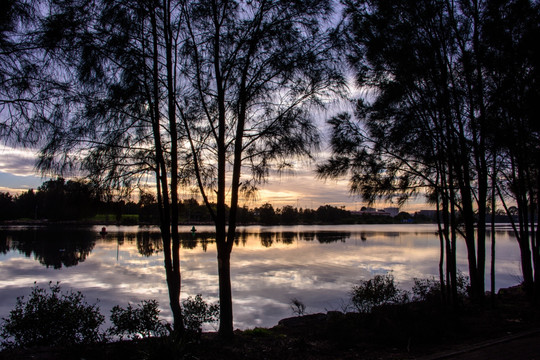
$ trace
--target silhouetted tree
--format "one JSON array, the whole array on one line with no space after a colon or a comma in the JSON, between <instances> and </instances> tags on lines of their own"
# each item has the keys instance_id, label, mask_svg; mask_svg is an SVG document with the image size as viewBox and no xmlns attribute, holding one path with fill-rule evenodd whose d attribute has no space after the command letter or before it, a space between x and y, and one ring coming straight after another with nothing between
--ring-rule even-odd
<instances>
[{"instance_id":1,"label":"silhouetted tree","mask_svg":"<svg viewBox=\"0 0 540 360\"><path fill-rule=\"evenodd\" d=\"M89 2L84 1L64 2L51 2L45 14L37 43L54 59L59 73L73 75L72 81L77 91L72 97L64 99L69 109L59 108L58 122L53 124L42 147L39 166L46 171L61 173L79 170L112 194L125 195L153 175L155 179L162 237L164 245L164 261L175 330L182 331L183 325L180 304L180 241L178 233L178 190L181 173L179 169L181 128L177 122L177 87L176 76L178 28L180 13L171 1L141 1L120 0Z\"/></svg>"},{"instance_id":2,"label":"silhouetted tree","mask_svg":"<svg viewBox=\"0 0 540 360\"><path fill-rule=\"evenodd\" d=\"M17 217L27 218L32 219L37 219L38 204L37 200L36 195L33 189L31 189L17 196L16 199Z\"/></svg>"},{"instance_id":3,"label":"silhouetted tree","mask_svg":"<svg viewBox=\"0 0 540 360\"><path fill-rule=\"evenodd\" d=\"M150 193L142 191L140 194L138 205L139 209L139 220L144 223L149 223L154 224L159 223L159 207L156 199L154 195Z\"/></svg>"},{"instance_id":4,"label":"silhouetted tree","mask_svg":"<svg viewBox=\"0 0 540 360\"><path fill-rule=\"evenodd\" d=\"M79 220L93 216L96 212L99 194L95 192L91 185L87 182L79 180L68 180L67 182L62 178L57 178L59 179L46 181L38 188L36 194L38 210L38 217L54 220Z\"/></svg>"},{"instance_id":5,"label":"silhouetted tree","mask_svg":"<svg viewBox=\"0 0 540 360\"><path fill-rule=\"evenodd\" d=\"M352 192L360 194L371 203L381 197L403 203L409 198L427 189L429 197L438 207L442 254L446 254L448 295L457 300L457 289L455 255L458 234L463 237L467 248L471 291L474 299L481 301L484 295L486 212L488 200L488 187L490 154L488 144L490 137L486 109L488 103L485 64L485 44L481 43L481 27L487 2L475 1L446 2L433 0L394 2L385 0L375 1L346 1L346 17L349 42L349 58L356 71L357 84L369 94L356 102L355 114L358 121L345 114L331 118L333 157L319 169L321 175L333 177L350 174ZM441 280L444 271L441 263Z\"/></svg>"},{"instance_id":6,"label":"silhouetted tree","mask_svg":"<svg viewBox=\"0 0 540 360\"><path fill-rule=\"evenodd\" d=\"M325 205L319 207L316 211L316 215L319 222L324 223L331 223L335 224L340 223L344 223L347 218L350 218L350 211L342 209L329 205Z\"/></svg>"},{"instance_id":7,"label":"silhouetted tree","mask_svg":"<svg viewBox=\"0 0 540 360\"><path fill-rule=\"evenodd\" d=\"M286 224L288 225L293 224L297 224L299 219L297 209L289 205L287 205L282 208L280 212L281 221L281 224Z\"/></svg>"},{"instance_id":8,"label":"silhouetted tree","mask_svg":"<svg viewBox=\"0 0 540 360\"><path fill-rule=\"evenodd\" d=\"M247 224L254 223L256 220L254 212L251 210L245 205L243 207L239 207L237 216L237 220L239 224Z\"/></svg>"},{"instance_id":9,"label":"silhouetted tree","mask_svg":"<svg viewBox=\"0 0 540 360\"><path fill-rule=\"evenodd\" d=\"M272 166L282 169L290 165L289 158L301 155L310 156L310 150L317 139L317 132L311 121L314 108L324 104L324 97L331 95L342 86L343 80L333 61L328 20L331 16L332 2L323 0L305 1L212 1L203 0L184 3L185 20L183 24L186 37L183 50L187 56L184 75L192 93L181 106L192 152L195 175L204 201L210 212L216 228L220 300L220 335L227 337L233 336L232 295L230 277L230 256L235 239L239 194L252 192L268 173L268 169ZM210 197L216 195L216 209L212 208Z\"/></svg>"},{"instance_id":10,"label":"silhouetted tree","mask_svg":"<svg viewBox=\"0 0 540 360\"><path fill-rule=\"evenodd\" d=\"M485 65L487 69L489 105L487 111L493 136L492 144L494 156L498 156L497 190L509 216L517 215L518 222L512 224L520 247L522 272L526 291L530 294L535 293L536 298L540 300L540 233L536 224L540 208L539 196L540 186L540 123L538 116L540 109L540 71L538 67L540 60L540 48L537 40L540 35L540 4L535 1L516 0L512 1L490 1L486 3L481 39L486 47ZM504 198L511 198L517 205L516 211L505 204L510 201Z\"/></svg>"},{"instance_id":11,"label":"silhouetted tree","mask_svg":"<svg viewBox=\"0 0 540 360\"><path fill-rule=\"evenodd\" d=\"M15 210L15 205L13 197L10 193L0 192L0 221L2 220L6 220L15 218L16 215Z\"/></svg>"},{"instance_id":12,"label":"silhouetted tree","mask_svg":"<svg viewBox=\"0 0 540 360\"><path fill-rule=\"evenodd\" d=\"M41 29L40 15L46 5L46 1L14 0L3 0L0 4L0 138L4 143L28 146L39 144L43 139L48 130L52 129L61 119L61 114L66 108L65 98L71 96L72 84L67 73L60 73L52 62L54 54L49 53L42 47L38 46Z\"/></svg>"},{"instance_id":13,"label":"silhouetted tree","mask_svg":"<svg viewBox=\"0 0 540 360\"><path fill-rule=\"evenodd\" d=\"M259 220L260 223L266 225L273 225L277 224L278 219L277 218L276 213L272 205L268 203L264 203L260 208L256 209L256 212L258 212Z\"/></svg>"}]
</instances>

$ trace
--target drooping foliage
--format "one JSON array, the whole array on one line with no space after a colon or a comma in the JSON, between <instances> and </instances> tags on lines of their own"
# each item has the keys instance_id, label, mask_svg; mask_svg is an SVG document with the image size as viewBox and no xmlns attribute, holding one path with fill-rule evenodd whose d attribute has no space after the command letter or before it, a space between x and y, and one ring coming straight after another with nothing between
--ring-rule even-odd
<instances>
[{"instance_id":1,"label":"drooping foliage","mask_svg":"<svg viewBox=\"0 0 540 360\"><path fill-rule=\"evenodd\" d=\"M171 1L104 1L95 2L83 1L66 2L56 1L51 2L43 19L38 44L52 54L59 72L69 74L77 89L76 96L64 100L70 105L62 114L61 123L57 124L41 144L39 168L44 171L58 173L75 172L87 176L109 192L125 195L138 188L148 191L148 186L155 186L164 250L164 260L175 327L179 332L183 329L180 306L180 264L178 226L178 192L182 174L179 170L179 141L181 134L176 115L176 91L175 74L171 64L176 62L176 53L172 52L177 38L171 35L176 31L179 13L171 11Z\"/></svg>"},{"instance_id":2,"label":"drooping foliage","mask_svg":"<svg viewBox=\"0 0 540 360\"><path fill-rule=\"evenodd\" d=\"M279 1L194 1L148 0L54 1L39 5L31 40L39 54L46 54L43 74L50 75L47 80L65 86L58 102L48 102L46 111L36 112L40 117L39 137L34 142L41 148L39 167L42 171L58 174L74 173L87 176L107 190L123 193L155 182L164 248L165 265L175 325L179 330L183 328L179 299L180 287L178 219L178 190L181 185L192 182L198 186L216 226L220 275L221 335L232 336L232 306L230 280L230 256L236 225L240 192L251 193L268 174L273 165L279 170L290 168L298 156L310 156L318 140L317 130L312 121L316 110L324 106L332 95L339 93L344 84L333 50L333 32L330 26L333 2L324 0L283 2ZM14 142L27 140L5 131ZM30 129L29 121L17 123L21 129ZM17 39L11 33L6 38L15 44ZM27 4L20 0L9 4Z\"/></svg>"},{"instance_id":3,"label":"drooping foliage","mask_svg":"<svg viewBox=\"0 0 540 360\"><path fill-rule=\"evenodd\" d=\"M193 157L192 163L199 188L215 223L220 287L220 334L227 337L233 334L232 295L230 276L230 255L235 238L240 193L249 194L266 178L271 167L281 170L291 167L294 159L299 156L308 156L318 141L318 134L312 120L315 110L326 104L326 97L338 94L343 85L343 79L334 60L332 33L328 22L331 15L332 1L198 1L186 3L184 7L185 20L183 30L185 37L182 49L186 56L182 75L187 83L187 95L183 100L181 112ZM215 194L216 209L212 208L210 200Z\"/></svg>"},{"instance_id":4,"label":"drooping foliage","mask_svg":"<svg viewBox=\"0 0 540 360\"><path fill-rule=\"evenodd\" d=\"M23 146L36 146L46 137L48 132L61 122L63 112L66 108L68 99L73 95L69 74L61 71L51 63L55 56L39 45L42 32L41 19L46 7L46 1L6 0L0 4L0 138L4 144Z\"/></svg>"},{"instance_id":5,"label":"drooping foliage","mask_svg":"<svg viewBox=\"0 0 540 360\"><path fill-rule=\"evenodd\" d=\"M406 1L397 3L383 1L347 1L345 18L349 42L348 58L356 73L357 86L363 89L364 96L357 101L354 118L345 113L331 119L333 156L318 169L322 177L350 175L351 190L372 202L381 197L401 203L420 193L425 193L438 208L441 245L441 284L446 283L445 293L450 301L457 299L457 286L455 254L458 237L462 237L467 247L470 279L473 299L483 299L486 250L486 217L494 195L494 189L505 180L497 181L504 163L498 158L506 156L500 149L508 145L498 140L494 133L503 115L513 129L521 127L509 114L519 115L538 94L530 82L520 90L501 87L505 79L516 76L512 69L516 64L505 66L505 61L520 62L517 68L523 74L536 74L533 55L516 59L514 46L525 50L537 26L538 3L525 1L506 3L475 1ZM500 91L511 91L515 112L496 97L495 87ZM518 13L527 14L518 27L510 18ZM522 261L530 264L531 254L524 253ZM495 15L505 17L507 21L494 20ZM534 75L523 76L525 82L533 79ZM501 34L493 33L495 22ZM536 139L528 146L537 147Z\"/></svg>"}]
</instances>

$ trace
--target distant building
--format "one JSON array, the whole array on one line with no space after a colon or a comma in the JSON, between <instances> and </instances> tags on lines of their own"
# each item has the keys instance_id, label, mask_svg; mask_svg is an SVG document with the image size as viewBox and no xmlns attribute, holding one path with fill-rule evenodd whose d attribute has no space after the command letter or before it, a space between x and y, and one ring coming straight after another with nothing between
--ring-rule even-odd
<instances>
[{"instance_id":1,"label":"distant building","mask_svg":"<svg viewBox=\"0 0 540 360\"><path fill-rule=\"evenodd\" d=\"M435 219L437 215L437 211L435 210L421 210L416 213L417 214L421 216L424 216L433 219Z\"/></svg>"},{"instance_id":2,"label":"distant building","mask_svg":"<svg viewBox=\"0 0 540 360\"><path fill-rule=\"evenodd\" d=\"M389 213L391 217L394 217L398 215L399 213L400 212L398 207L388 207L383 209L385 212Z\"/></svg>"},{"instance_id":3,"label":"distant building","mask_svg":"<svg viewBox=\"0 0 540 360\"><path fill-rule=\"evenodd\" d=\"M358 211L351 211L352 216L353 215L362 215L381 216L393 216L388 212L384 210L378 210L374 208L368 207L364 207L366 208L362 208L362 210Z\"/></svg>"}]
</instances>

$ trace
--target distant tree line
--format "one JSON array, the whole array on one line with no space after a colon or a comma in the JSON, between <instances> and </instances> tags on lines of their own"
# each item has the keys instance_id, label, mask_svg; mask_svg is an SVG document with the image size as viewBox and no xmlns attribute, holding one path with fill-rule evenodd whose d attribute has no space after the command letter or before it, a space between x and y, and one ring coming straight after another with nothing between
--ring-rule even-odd
<instances>
[{"instance_id":1,"label":"distant tree line","mask_svg":"<svg viewBox=\"0 0 540 360\"><path fill-rule=\"evenodd\" d=\"M62 178L55 180L46 181L36 190L31 189L18 195L13 196L9 193L0 192L0 220L25 219L73 220L78 220L94 216L101 208L103 204L100 200L99 194L91 184L81 181L66 181Z\"/></svg>"},{"instance_id":2,"label":"distant tree line","mask_svg":"<svg viewBox=\"0 0 540 360\"><path fill-rule=\"evenodd\" d=\"M52 222L59 221L85 221L95 223L148 224L159 224L159 212L157 200L153 194L141 191L138 201L115 199L102 192L100 188L87 181L81 180L67 180L58 178L46 181L35 190L31 189L16 196L0 191L0 221L13 220L47 220ZM280 225L313 224L391 223L400 223L404 221L431 222L429 218L403 212L393 218L388 216L354 215L349 211L342 208L324 204L316 209L296 208L288 204L278 209L268 202L258 207L250 208L244 205L238 209L238 223L245 224ZM206 206L193 198L178 201L179 223L212 223L212 218Z\"/></svg>"}]
</instances>

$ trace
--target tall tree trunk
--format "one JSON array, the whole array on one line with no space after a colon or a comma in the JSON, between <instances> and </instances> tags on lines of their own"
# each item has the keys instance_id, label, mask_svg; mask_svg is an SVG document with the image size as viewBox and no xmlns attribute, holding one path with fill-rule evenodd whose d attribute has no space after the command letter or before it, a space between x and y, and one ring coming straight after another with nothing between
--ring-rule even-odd
<instances>
[{"instance_id":1,"label":"tall tree trunk","mask_svg":"<svg viewBox=\"0 0 540 360\"><path fill-rule=\"evenodd\" d=\"M537 217L536 221L537 227L536 232L536 236L533 240L533 245L532 249L533 253L534 277L534 300L536 304L540 304L540 232L538 226L538 221L540 221L540 161L537 160L536 165L537 172L536 177L536 193ZM535 219L532 220L535 221Z\"/></svg>"},{"instance_id":2,"label":"tall tree trunk","mask_svg":"<svg viewBox=\"0 0 540 360\"><path fill-rule=\"evenodd\" d=\"M496 209L496 176L497 172L496 161L496 152L493 152L493 166L491 182L491 266L490 270L491 276L490 275L491 289L491 300L494 305L496 298L495 294L496 290L495 277L496 247L496 235L495 231Z\"/></svg>"},{"instance_id":3,"label":"tall tree trunk","mask_svg":"<svg viewBox=\"0 0 540 360\"><path fill-rule=\"evenodd\" d=\"M450 189L450 199L449 203L450 211L450 236L449 249L451 253L448 254L448 259L450 259L450 270L451 284L452 304L455 309L458 305L458 298L457 275L456 246L457 244L457 222L455 210L455 196L453 187L451 184ZM453 180L449 183L453 184Z\"/></svg>"},{"instance_id":4,"label":"tall tree trunk","mask_svg":"<svg viewBox=\"0 0 540 360\"><path fill-rule=\"evenodd\" d=\"M220 316L219 335L224 338L229 339L233 336L233 318L232 295L231 277L230 268L230 252L225 248L227 244L221 244L218 248L218 267L219 287L220 309Z\"/></svg>"},{"instance_id":5,"label":"tall tree trunk","mask_svg":"<svg viewBox=\"0 0 540 360\"><path fill-rule=\"evenodd\" d=\"M171 207L171 198L169 195L168 173L163 147L161 141L161 133L159 121L161 116L160 111L159 72L159 45L156 10L160 7L156 0L153 5L149 10L152 30L152 60L153 64L152 69L152 95L153 101L149 102L150 108L152 115L152 124L155 150L158 203L160 210L160 225L164 251L164 263L167 283L169 294L169 301L173 317L173 326L175 331L182 333L184 328L180 303L180 271L178 257L178 240L177 221L175 221L176 227L176 239L171 245L171 209L174 214L175 205ZM178 194L174 190L174 186L171 186L171 195L173 198ZM171 174L172 181L178 177Z\"/></svg>"},{"instance_id":6,"label":"tall tree trunk","mask_svg":"<svg viewBox=\"0 0 540 360\"><path fill-rule=\"evenodd\" d=\"M176 308L175 321L175 331L182 333L184 328L180 305L181 278L180 265L180 243L178 223L178 142L176 111L176 101L175 74L173 68L173 38L171 20L170 0L163 0L163 5L164 39L165 45L167 84L169 128L170 138L171 143L170 150L171 171L170 172L171 182L170 186L171 198L170 206L171 212L172 262L171 277L172 275L171 283L172 289L168 289L174 297L174 307Z\"/></svg>"},{"instance_id":7,"label":"tall tree trunk","mask_svg":"<svg viewBox=\"0 0 540 360\"><path fill-rule=\"evenodd\" d=\"M441 295L441 299L442 303L446 305L448 303L447 294L445 283L444 270L445 248L445 232L443 228L441 216L440 193L439 189L436 189L436 215L437 219L438 233L440 245L439 268L439 279ZM439 184L435 185L439 187Z\"/></svg>"},{"instance_id":8,"label":"tall tree trunk","mask_svg":"<svg viewBox=\"0 0 540 360\"><path fill-rule=\"evenodd\" d=\"M525 162L518 158L516 162L516 167L513 174L513 180L516 190L516 196L518 208L518 213L520 232L518 239L520 250L523 277L525 290L529 297L533 298L534 292L534 280L532 258L532 254L530 244L529 219L529 213L528 209L529 203L527 197L527 192L525 182L524 164Z\"/></svg>"},{"instance_id":9,"label":"tall tree trunk","mask_svg":"<svg viewBox=\"0 0 540 360\"><path fill-rule=\"evenodd\" d=\"M231 338L233 335L233 322L232 291L230 275L230 248L228 241L226 227L227 218L226 209L226 169L227 163L226 159L227 147L225 143L226 123L226 111L224 81L221 70L221 24L220 11L216 3L212 1L212 18L215 34L213 41L213 63L217 95L218 115L218 135L217 140L218 180L216 222L216 238L218 265L220 310L220 318L219 335L224 338Z\"/></svg>"}]
</instances>

